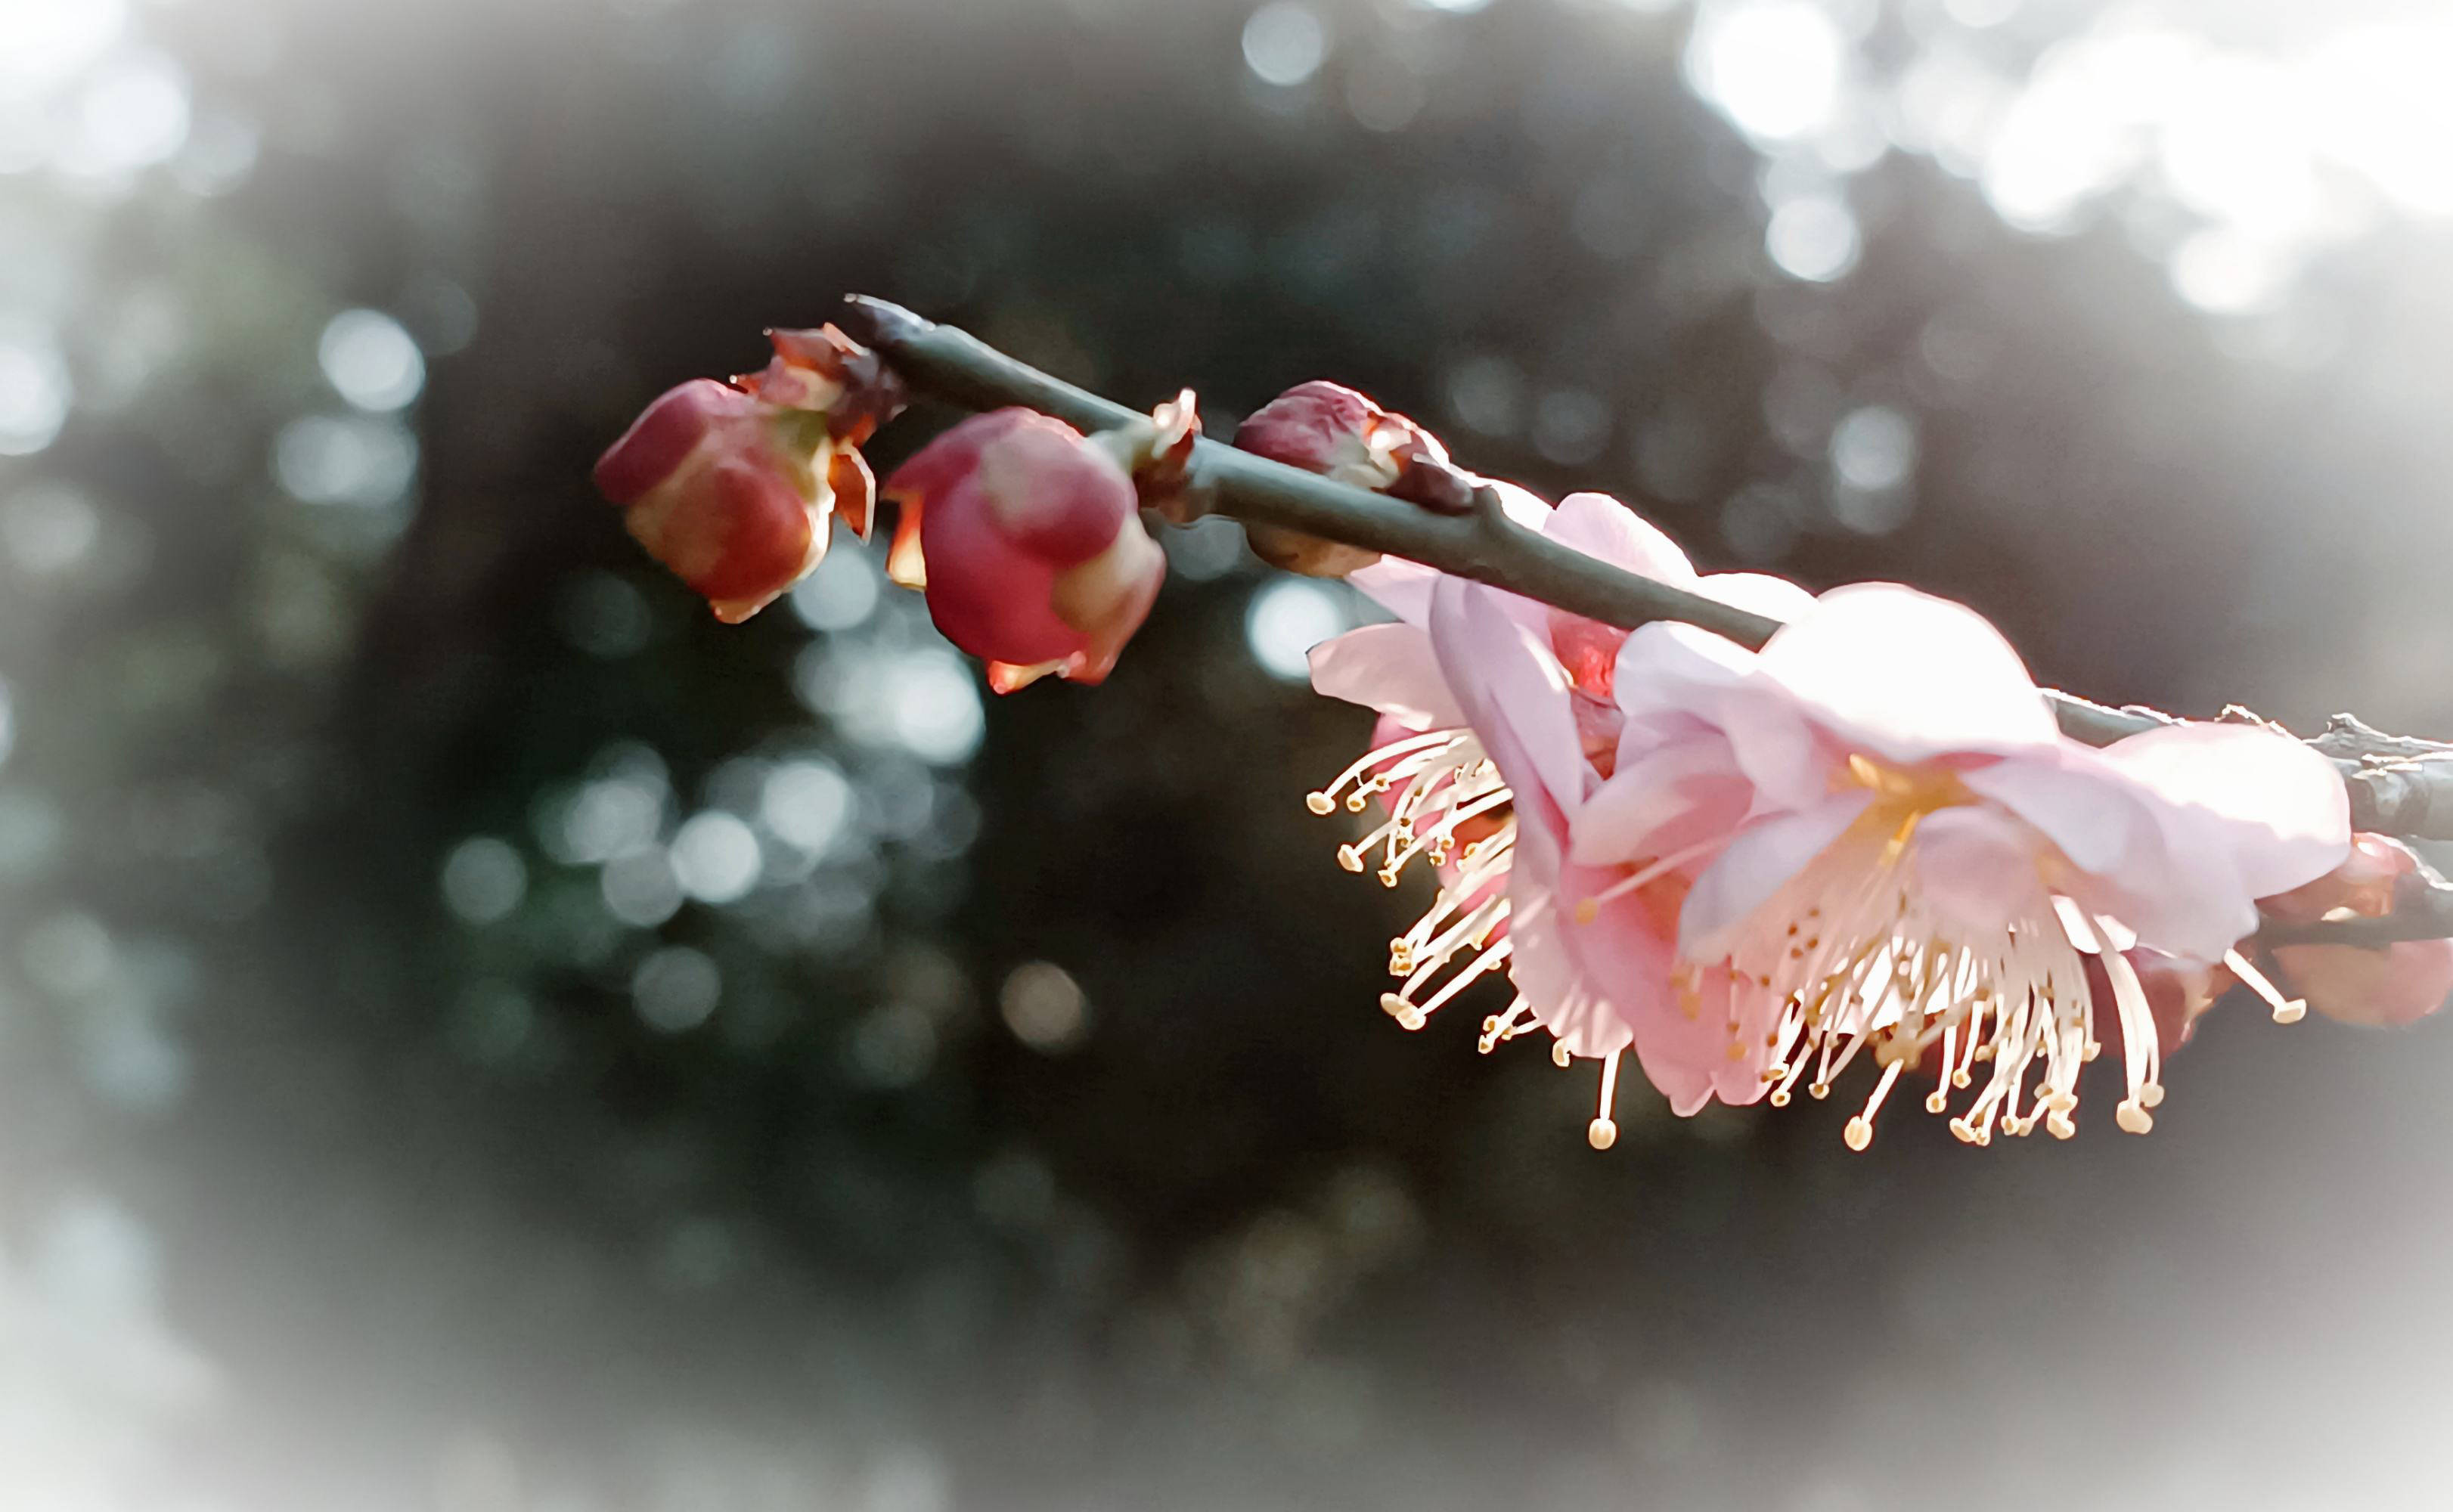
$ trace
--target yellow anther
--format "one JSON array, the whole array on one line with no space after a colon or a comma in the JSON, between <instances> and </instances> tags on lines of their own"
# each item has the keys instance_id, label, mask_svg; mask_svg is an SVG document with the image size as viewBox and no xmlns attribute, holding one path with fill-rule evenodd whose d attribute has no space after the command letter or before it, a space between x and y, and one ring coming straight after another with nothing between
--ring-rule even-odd
<instances>
[{"instance_id":1,"label":"yellow anther","mask_svg":"<svg viewBox=\"0 0 2453 1512\"><path fill-rule=\"evenodd\" d=\"M1588 1143L1595 1151L1608 1150L1614 1144L1618 1133L1617 1125L1606 1118L1596 1118L1588 1124L1587 1135Z\"/></svg>"},{"instance_id":2,"label":"yellow anther","mask_svg":"<svg viewBox=\"0 0 2453 1512\"><path fill-rule=\"evenodd\" d=\"M1306 800L1306 806L1313 814L1326 816L1333 812L1336 806L1335 800L1326 791L1315 790L1307 795Z\"/></svg>"},{"instance_id":3,"label":"yellow anther","mask_svg":"<svg viewBox=\"0 0 2453 1512\"><path fill-rule=\"evenodd\" d=\"M1873 1135L1872 1124L1863 1116L1850 1118L1844 1129L1844 1141L1850 1150L1861 1152L1869 1147Z\"/></svg>"}]
</instances>

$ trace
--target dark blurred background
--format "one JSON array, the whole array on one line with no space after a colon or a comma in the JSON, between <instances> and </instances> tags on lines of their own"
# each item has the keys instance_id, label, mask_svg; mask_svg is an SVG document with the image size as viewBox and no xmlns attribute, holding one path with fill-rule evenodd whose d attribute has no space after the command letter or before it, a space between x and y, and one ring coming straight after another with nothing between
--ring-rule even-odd
<instances>
[{"instance_id":1,"label":"dark blurred background","mask_svg":"<svg viewBox=\"0 0 2453 1512\"><path fill-rule=\"evenodd\" d=\"M2453 733L2445 562L2453 523L2453 15L2362 0L0 0L0 1507L11 1512L946 1512L980 1508L2361 1508L2440 1504L2453 1041L2218 1011L2176 1063L2156 1134L1966 1150L1911 1112L1852 1157L1830 1104L1677 1119L1630 1091L1616 1150L1585 1148L1589 1085L1529 1047L1474 1056L1475 1006L1406 1036L1374 1005L1406 903L1340 871L1302 796L1361 749L1368 716L1306 691L1302 650L1366 612L1344 587L1267 576L1224 522L1167 535L1171 582L1111 684L996 699L848 542L792 600L728 630L643 558L587 484L592 457L660 388L757 364L762 326L822 322L847 290L893 297L1135 405L1197 387L1215 432L1295 380L1334 375L1420 418L1480 470L1634 500L1713 566L1913 581L1994 614L2046 679L2104 698ZM921 409L881 440L881 469L949 417Z\"/></svg>"}]
</instances>

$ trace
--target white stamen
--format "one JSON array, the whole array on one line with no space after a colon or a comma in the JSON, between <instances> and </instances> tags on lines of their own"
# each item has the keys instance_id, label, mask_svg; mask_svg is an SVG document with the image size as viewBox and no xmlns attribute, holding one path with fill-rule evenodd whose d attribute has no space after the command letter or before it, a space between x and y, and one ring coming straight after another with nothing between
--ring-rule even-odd
<instances>
[{"instance_id":1,"label":"white stamen","mask_svg":"<svg viewBox=\"0 0 2453 1512\"><path fill-rule=\"evenodd\" d=\"M1594 1150L1607 1150L1615 1142L1619 1130L1611 1118L1622 1055L1622 1051L1613 1051L1605 1058L1600 1089L1598 1113L1588 1126L1588 1142Z\"/></svg>"},{"instance_id":2,"label":"white stamen","mask_svg":"<svg viewBox=\"0 0 2453 1512\"><path fill-rule=\"evenodd\" d=\"M1590 925L1597 915L1599 907L1645 885L1681 866L1719 848L1726 843L1724 837L1698 843L1650 864L1606 888L1579 902L1574 914L1578 923Z\"/></svg>"},{"instance_id":3,"label":"white stamen","mask_svg":"<svg viewBox=\"0 0 2453 1512\"><path fill-rule=\"evenodd\" d=\"M1314 814L1326 815L1333 812L1342 790L1372 768L1397 758L1437 749L1443 750L1465 740L1464 732L1452 729L1431 731L1401 739L1368 751L1324 788L1307 795L1306 805Z\"/></svg>"},{"instance_id":4,"label":"white stamen","mask_svg":"<svg viewBox=\"0 0 2453 1512\"><path fill-rule=\"evenodd\" d=\"M2096 1039L2083 954L2134 937L2115 920L2089 916L2039 884L2033 901L1994 932L1975 933L1925 905L1913 837L1923 813L1951 802L1946 791L1934 802L1903 781L1898 798L1888 796L1787 881L1765 904L1698 954L1708 964L1711 945L1725 944L1734 1023L1770 1023L1769 1100L1785 1105L1799 1085L1821 1098L1868 1047L1883 1069L1872 1096L1845 1130L1851 1148L1869 1146L1877 1113L1902 1075L1934 1046L1939 1061L1925 1106L1946 1114L1956 1092L1976 1086L1974 1101L1950 1127L1965 1143L1988 1144L1997 1121L2006 1133L2073 1134L2077 1077ZM2152 1017L2134 973L2114 950L2106 959L2113 1008L2121 1018L2130 1127L2161 1095ZM1989 1066L1978 1087L1977 1064Z\"/></svg>"},{"instance_id":5,"label":"white stamen","mask_svg":"<svg viewBox=\"0 0 2453 1512\"><path fill-rule=\"evenodd\" d=\"M2274 1022L2286 1025L2298 1022L2304 1016L2306 1005L2303 999L2285 999L2278 987L2252 964L2235 949L2225 952L2224 962L2241 982L2269 1005Z\"/></svg>"}]
</instances>

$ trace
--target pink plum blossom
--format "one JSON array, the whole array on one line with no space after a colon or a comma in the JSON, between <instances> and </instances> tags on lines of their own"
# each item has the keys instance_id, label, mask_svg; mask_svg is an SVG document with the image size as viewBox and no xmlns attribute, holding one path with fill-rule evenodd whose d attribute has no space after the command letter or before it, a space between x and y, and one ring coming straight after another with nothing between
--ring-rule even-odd
<instances>
[{"instance_id":1,"label":"pink plum blossom","mask_svg":"<svg viewBox=\"0 0 2453 1512\"><path fill-rule=\"evenodd\" d=\"M1620 1058L1628 1048L1680 1114L1692 1113L1716 1093L1741 1104L1763 1094L1762 1049L1739 1050L1695 1002L1681 1003L1670 985L1680 901L1707 847L1700 827L1681 843L1691 851L1637 876L1621 867L1597 869L1571 853L1571 829L1617 764L1623 717L1611 692L1624 631L1494 589L1389 560L1354 576L1401 617L1327 642L1313 653L1315 688L1377 708L1408 738L1381 747L1312 801L1325 813L1346 782L1391 785L1410 795L1364 844L1389 846L1381 876L1392 885L1411 855L1427 849L1444 882L1432 910L1392 948L1392 967L1409 979L1386 1004L1402 1022L1417 1024L1467 982L1505 959L1519 996L1486 1025L1485 1047L1536 1025L1555 1036L1554 1057L1604 1062L1602 1102L1590 1134L1603 1146L1615 1138L1610 1110ZM1614 499L1579 493L1551 510L1519 498L1509 505L1520 523L1616 566L1774 615L1812 602L1802 588L1752 573L1699 577L1676 546ZM1720 788L1737 801L1720 813L1715 844L1746 813L1745 783L1732 773ZM1457 846L1466 824L1506 816L1494 834ZM1478 952L1424 1001L1415 1001L1467 946ZM1359 851L1341 853L1358 870Z\"/></svg>"},{"instance_id":2,"label":"pink plum blossom","mask_svg":"<svg viewBox=\"0 0 2453 1512\"><path fill-rule=\"evenodd\" d=\"M925 589L932 619L953 644L987 662L990 686L1004 693L1049 673L1092 685L1105 679L1124 646L1145 619L1165 577L1165 555L1141 523L1134 480L1111 449L1057 420L1026 409L1010 408L972 417L945 432L893 473L885 490L903 506L888 558L888 573L900 584Z\"/></svg>"},{"instance_id":3,"label":"pink plum blossom","mask_svg":"<svg viewBox=\"0 0 2453 1512\"><path fill-rule=\"evenodd\" d=\"M1626 721L1612 782L1589 806L1576 858L1635 868L1683 840L1702 813L1724 819L1737 796L1714 787L1715 737L1746 787L1749 817L1696 874L1678 919L1680 985L1701 994L1726 972L1732 1043L1767 1046L1775 1104L1803 1080L1817 1096L1868 1045L1882 1075L1846 1134L1852 1148L1870 1142L1874 1115L1904 1072L1938 1045L1933 1110L1982 1077L1972 1106L1951 1125L1964 1140L1985 1144L1997 1117L2009 1132L2072 1133L2079 1069L2100 1047L2086 958L2095 956L2110 987L2127 1088L2117 1122L2143 1133L2162 1097L2156 1022L2131 956L2139 948L2192 963L2241 962L2232 946L2257 926L2256 900L2323 876L2349 851L2345 796L2331 765L2283 733L2244 725L2174 725L2096 750L2066 739L2014 650L1974 611L1892 584L1833 589L1795 617L1754 657L1687 626L1648 626L1621 647L1614 690Z\"/></svg>"}]
</instances>

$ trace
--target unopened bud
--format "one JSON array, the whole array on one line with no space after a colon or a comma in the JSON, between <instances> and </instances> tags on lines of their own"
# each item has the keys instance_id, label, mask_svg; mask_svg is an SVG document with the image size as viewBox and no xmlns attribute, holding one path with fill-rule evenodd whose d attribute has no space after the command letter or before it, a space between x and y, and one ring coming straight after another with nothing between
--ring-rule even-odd
<instances>
[{"instance_id":1,"label":"unopened bud","mask_svg":"<svg viewBox=\"0 0 2453 1512\"><path fill-rule=\"evenodd\" d=\"M2342 1023L2375 1026L2411 1024L2439 1010L2453 992L2453 940L2436 939L2394 943L2380 948L2329 945L2279 945L2273 952L2276 965L2314 1010Z\"/></svg>"},{"instance_id":2,"label":"unopened bud","mask_svg":"<svg viewBox=\"0 0 2453 1512\"><path fill-rule=\"evenodd\" d=\"M2337 1021L2366 1025L2408 1024L2437 1011L2453 992L2453 940L2402 941L2379 947L2328 945L2293 945L2275 947L2274 962L2310 1007ZM2381 917L2393 912L2398 891L2423 881L2418 857L2403 843L2381 834L2355 834L2350 857L2331 873L2290 892L2262 901L2261 907L2276 918L2297 922L2346 917Z\"/></svg>"},{"instance_id":3,"label":"unopened bud","mask_svg":"<svg viewBox=\"0 0 2453 1512\"><path fill-rule=\"evenodd\" d=\"M1291 388L1246 419L1234 437L1238 448L1358 487L1386 493L1449 513L1470 506L1473 481L1451 465L1441 443L1406 417L1384 410L1365 395L1334 383L1312 381ZM1256 554L1282 569L1311 576L1342 577L1378 560L1379 553L1279 526L1247 523L1246 535Z\"/></svg>"},{"instance_id":4,"label":"unopened bud","mask_svg":"<svg viewBox=\"0 0 2453 1512\"><path fill-rule=\"evenodd\" d=\"M730 623L748 618L815 567L827 548L830 518L839 515L864 538L869 529L875 486L857 446L903 406L903 388L876 355L828 326L819 329L768 332L775 352L767 368L727 385L708 379L691 380L662 394L601 457L593 473L599 488L625 512L626 526L652 555L709 601L717 616Z\"/></svg>"},{"instance_id":5,"label":"unopened bud","mask_svg":"<svg viewBox=\"0 0 2453 1512\"><path fill-rule=\"evenodd\" d=\"M1165 555L1141 524L1133 480L1109 447L1056 420L1026 409L1010 408L970 418L949 429L907 462L888 481L886 491L902 505L888 567L898 582L925 588L932 619L953 644L989 663L989 686L1003 693L1049 674L1087 683L1101 682L1146 616L1165 576Z\"/></svg>"}]
</instances>

